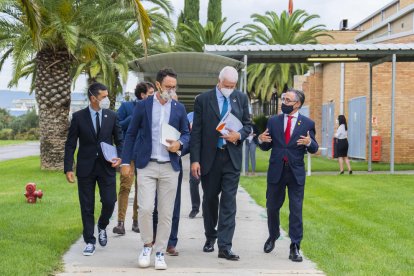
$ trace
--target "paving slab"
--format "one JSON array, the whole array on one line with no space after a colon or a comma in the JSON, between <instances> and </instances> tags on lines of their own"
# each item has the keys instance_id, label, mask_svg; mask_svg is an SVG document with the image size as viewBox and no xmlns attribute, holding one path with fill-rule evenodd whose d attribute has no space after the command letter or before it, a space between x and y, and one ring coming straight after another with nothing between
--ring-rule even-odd
<instances>
[{"instance_id":1,"label":"paving slab","mask_svg":"<svg viewBox=\"0 0 414 276\"><path fill-rule=\"evenodd\" d=\"M104 249L98 245L95 254L89 257L82 256L82 251L85 245L81 237L63 257L64 265L64 271L58 275L165 275L253 275L324 275L322 271L318 270L316 264L306 258L306 251L303 263L294 263L288 259L290 241L285 232L283 232L275 247L274 251L268 254L263 253L263 245L268 236L267 229L266 213L265 209L257 205L243 188L239 187L237 198L237 205L236 228L233 240L233 251L240 256L240 261L228 261L217 257L217 244L214 252L205 254L202 250L205 240L203 223L201 212L193 220L187 216L191 210L191 206L188 177L189 169L189 159L184 157L184 179L182 185L182 198L178 242L177 248L180 256L166 256L166 261L169 269L165 271L155 271L153 265L148 268L138 268L138 256L142 248L142 243L140 239L140 234L132 232L132 191L130 195L130 203L126 217L126 235L120 236L112 233L112 228L117 224L117 210L115 210L108 229L108 244Z\"/></svg>"}]
</instances>

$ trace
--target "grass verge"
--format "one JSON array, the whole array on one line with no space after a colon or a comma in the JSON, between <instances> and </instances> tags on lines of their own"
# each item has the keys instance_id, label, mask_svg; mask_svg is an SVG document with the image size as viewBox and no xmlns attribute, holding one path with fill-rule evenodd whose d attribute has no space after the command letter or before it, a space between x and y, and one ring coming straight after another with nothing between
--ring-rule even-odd
<instances>
[{"instance_id":1,"label":"grass verge","mask_svg":"<svg viewBox=\"0 0 414 276\"><path fill-rule=\"evenodd\" d=\"M304 239L302 243L302 248L306 256L317 263L318 267L329 275L414 275L414 267L412 234L414 230L413 216L414 212L414 176L398 175L346 175L342 176L313 176L307 178L305 193L304 210ZM261 207L265 205L266 177L241 177L241 184ZM288 201L287 197L281 212L281 221L283 229L288 229Z\"/></svg>"},{"instance_id":2,"label":"grass verge","mask_svg":"<svg viewBox=\"0 0 414 276\"><path fill-rule=\"evenodd\" d=\"M1 250L0 267L0 275L49 275L62 268L62 256L75 241L80 237L82 229L76 184L68 185L62 172L39 171L39 157L29 157L4 162L0 162L0 173L1 177L0 186L0 207L2 215L0 217L0 246ZM27 204L24 197L25 187L27 182L35 182L38 189L42 189L44 193L43 199L35 204Z\"/></svg>"}]
</instances>

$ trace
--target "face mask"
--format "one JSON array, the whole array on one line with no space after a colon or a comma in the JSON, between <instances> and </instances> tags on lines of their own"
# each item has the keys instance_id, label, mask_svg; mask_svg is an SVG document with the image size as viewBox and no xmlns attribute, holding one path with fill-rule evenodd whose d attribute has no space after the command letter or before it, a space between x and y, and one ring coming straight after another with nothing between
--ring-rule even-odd
<instances>
[{"instance_id":1,"label":"face mask","mask_svg":"<svg viewBox=\"0 0 414 276\"><path fill-rule=\"evenodd\" d=\"M99 101L99 107L102 109L108 109L110 106L110 101L107 96L106 98L105 96L105 98Z\"/></svg>"},{"instance_id":2,"label":"face mask","mask_svg":"<svg viewBox=\"0 0 414 276\"><path fill-rule=\"evenodd\" d=\"M174 92L175 94L175 90L173 89L169 89L171 90L166 90L161 92L160 95L160 96L163 100L167 101L171 100L172 96L171 96Z\"/></svg>"},{"instance_id":3,"label":"face mask","mask_svg":"<svg viewBox=\"0 0 414 276\"><path fill-rule=\"evenodd\" d=\"M289 106L283 103L282 104L281 109L284 114L288 114L292 113L293 109L294 109L293 106Z\"/></svg>"},{"instance_id":4,"label":"face mask","mask_svg":"<svg viewBox=\"0 0 414 276\"><path fill-rule=\"evenodd\" d=\"M230 96L234 89L225 88L221 88L221 90L220 90L223 95L227 98Z\"/></svg>"}]
</instances>

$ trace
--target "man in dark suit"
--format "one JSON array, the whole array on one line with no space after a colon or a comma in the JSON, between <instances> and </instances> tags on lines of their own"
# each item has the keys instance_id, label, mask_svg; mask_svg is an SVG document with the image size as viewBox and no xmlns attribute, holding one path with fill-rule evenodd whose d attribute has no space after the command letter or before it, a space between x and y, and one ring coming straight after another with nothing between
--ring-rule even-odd
<instances>
[{"instance_id":1,"label":"man in dark suit","mask_svg":"<svg viewBox=\"0 0 414 276\"><path fill-rule=\"evenodd\" d=\"M93 83L88 90L88 96L91 104L86 108L74 113L71 122L65 147L64 170L68 182L74 183L73 163L74 159L74 155L79 139L79 148L77 156L77 161L76 174L78 181L78 190L81 209L83 228L83 236L86 246L83 252L85 256L93 255L95 251L94 223L95 190L96 182L98 183L100 196L102 205L101 214L98 221L98 239L101 246L106 246L107 242L106 228L112 215L116 199L116 173L115 169L121 162L120 158L115 158L110 162L106 161L99 143L104 142L111 145L115 143L117 147L118 156L120 156L122 145L122 134L120 126L118 125L116 113L108 109L109 105L108 92L106 87L102 84L98 83Z\"/></svg>"},{"instance_id":2,"label":"man in dark suit","mask_svg":"<svg viewBox=\"0 0 414 276\"><path fill-rule=\"evenodd\" d=\"M146 98L154 93L154 87L152 83L148 82L141 82L136 85L135 92L136 100L123 102L117 112L118 116L119 122L123 131L124 137L131 121L133 111L137 102ZM130 175L125 176L121 175L120 180L120 189L118 195L118 224L113 229L113 233L124 235L125 233L125 227L124 225L126 212L128 207L129 195L134 178L135 174L133 170ZM133 207L133 218L132 231L139 233L138 218L138 213L137 211L138 207L137 202L137 182L135 177L135 189ZM135 162L131 161L131 166L134 167L134 163Z\"/></svg>"},{"instance_id":3,"label":"man in dark suit","mask_svg":"<svg viewBox=\"0 0 414 276\"><path fill-rule=\"evenodd\" d=\"M122 155L123 162L121 170L122 175L128 175L130 171L130 162L133 156L132 152L135 144L136 150L135 162L139 186L138 193L139 221L141 236L144 246L139 258L139 267L148 267L151 263L150 259L153 248L156 253L155 260L155 269L167 269L164 255L171 230L171 221L177 189L178 179L180 168L180 158L179 151L188 146L189 138L188 122L184 105L171 98L177 88L177 74L171 69L162 69L157 73L156 82L157 92L145 100L138 102L135 108L132 119L125 138L125 144ZM161 130L163 124L168 124L180 132L180 138L176 140L168 140L168 147L161 143ZM156 193L157 197L158 222L155 243L153 246L153 224L152 217Z\"/></svg>"},{"instance_id":4,"label":"man in dark suit","mask_svg":"<svg viewBox=\"0 0 414 276\"><path fill-rule=\"evenodd\" d=\"M300 114L298 111L302 106L305 100L305 96L303 92L298 90L289 89L286 93L282 94L282 110L283 114L271 117L268 122L266 131L259 136L259 146L262 150L266 150L272 149L269 161L269 167L267 177L267 191L266 193L269 237L264 245L264 251L269 254L274 248L275 242L280 236L279 224L280 226L279 211L283 204L285 199L285 191L288 187L289 207L290 212L289 219L289 234L291 241L289 259L296 262L302 262L302 257L299 251L303 233L302 210L304 196L305 180L306 176L304 162L304 156L305 152L314 153L318 151L318 144L315 139L315 123L310 119Z\"/></svg>"},{"instance_id":5,"label":"man in dark suit","mask_svg":"<svg viewBox=\"0 0 414 276\"><path fill-rule=\"evenodd\" d=\"M212 90L198 96L195 101L194 108L194 118L191 135L190 157L191 161L191 171L194 177L201 178L202 186L204 192L202 205L206 242L203 248L204 252L214 252L214 242L218 239L219 252L218 257L236 261L240 257L232 252L232 240L235 228L236 202L236 197L240 174L242 159L242 146L243 142L249 134L251 129L251 123L249 118L248 99L246 95L235 89L238 78L238 72L232 67L226 66L220 72L218 85ZM230 130L224 135L219 133L216 128L220 121L229 111L242 123L243 128L235 130ZM221 196L219 201L220 192ZM218 226L216 231L217 222Z\"/></svg>"}]
</instances>

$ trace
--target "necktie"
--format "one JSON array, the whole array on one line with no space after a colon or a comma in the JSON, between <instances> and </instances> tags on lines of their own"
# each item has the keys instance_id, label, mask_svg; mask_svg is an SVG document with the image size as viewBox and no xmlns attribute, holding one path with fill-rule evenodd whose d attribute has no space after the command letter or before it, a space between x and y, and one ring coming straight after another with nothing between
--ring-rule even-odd
<instances>
[{"instance_id":1,"label":"necktie","mask_svg":"<svg viewBox=\"0 0 414 276\"><path fill-rule=\"evenodd\" d=\"M284 135L285 133L285 140L286 144L288 144L290 140L291 136L291 125L293 116L288 116L287 126L286 127Z\"/></svg>"},{"instance_id":2,"label":"necktie","mask_svg":"<svg viewBox=\"0 0 414 276\"><path fill-rule=\"evenodd\" d=\"M98 138L100 132L100 128L101 129L99 116L99 112L96 112L96 134Z\"/></svg>"},{"instance_id":3,"label":"necktie","mask_svg":"<svg viewBox=\"0 0 414 276\"><path fill-rule=\"evenodd\" d=\"M224 97L224 100L221 113L220 115L220 119L222 119L224 117L228 110L228 101L226 97ZM219 138L217 145L218 148L222 148L222 145L223 147L224 142L223 138Z\"/></svg>"},{"instance_id":4,"label":"necktie","mask_svg":"<svg viewBox=\"0 0 414 276\"><path fill-rule=\"evenodd\" d=\"M290 144L289 143L291 136L291 125L293 116L288 116L288 119L284 135L285 135L285 140L286 144ZM283 161L286 163L288 163L288 157L286 155L283 157Z\"/></svg>"}]
</instances>

